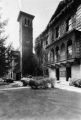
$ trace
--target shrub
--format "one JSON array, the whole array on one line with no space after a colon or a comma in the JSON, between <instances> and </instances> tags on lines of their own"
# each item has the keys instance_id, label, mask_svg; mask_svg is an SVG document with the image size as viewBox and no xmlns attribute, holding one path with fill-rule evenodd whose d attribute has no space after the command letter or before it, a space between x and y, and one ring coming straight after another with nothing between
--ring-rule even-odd
<instances>
[{"instance_id":1,"label":"shrub","mask_svg":"<svg viewBox=\"0 0 81 120\"><path fill-rule=\"evenodd\" d=\"M39 85L39 83L35 80L30 80L29 82L29 86L31 86L31 88L36 88L37 89Z\"/></svg>"},{"instance_id":2,"label":"shrub","mask_svg":"<svg viewBox=\"0 0 81 120\"><path fill-rule=\"evenodd\" d=\"M70 85L70 86L81 87L81 79L72 78L74 79L72 79L71 77L69 85Z\"/></svg>"},{"instance_id":3,"label":"shrub","mask_svg":"<svg viewBox=\"0 0 81 120\"><path fill-rule=\"evenodd\" d=\"M37 79L33 79L29 81L29 86L30 84L31 88L37 89L41 89L54 88L54 80L52 79L47 78L43 78L38 80L38 76Z\"/></svg>"},{"instance_id":4,"label":"shrub","mask_svg":"<svg viewBox=\"0 0 81 120\"><path fill-rule=\"evenodd\" d=\"M22 78L21 81L23 84L23 86L25 86L29 85L29 82L31 78Z\"/></svg>"}]
</instances>

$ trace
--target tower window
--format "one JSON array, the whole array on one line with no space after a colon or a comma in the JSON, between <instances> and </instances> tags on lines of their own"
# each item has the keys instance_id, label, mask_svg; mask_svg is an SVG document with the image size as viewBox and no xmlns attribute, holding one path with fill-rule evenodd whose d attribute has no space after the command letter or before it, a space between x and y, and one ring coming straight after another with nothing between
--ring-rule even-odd
<instances>
[{"instance_id":1,"label":"tower window","mask_svg":"<svg viewBox=\"0 0 81 120\"><path fill-rule=\"evenodd\" d=\"M25 17L25 25L28 25L28 21Z\"/></svg>"},{"instance_id":2,"label":"tower window","mask_svg":"<svg viewBox=\"0 0 81 120\"><path fill-rule=\"evenodd\" d=\"M24 24L27 26L31 26L31 20L30 20L26 18L25 17Z\"/></svg>"}]
</instances>

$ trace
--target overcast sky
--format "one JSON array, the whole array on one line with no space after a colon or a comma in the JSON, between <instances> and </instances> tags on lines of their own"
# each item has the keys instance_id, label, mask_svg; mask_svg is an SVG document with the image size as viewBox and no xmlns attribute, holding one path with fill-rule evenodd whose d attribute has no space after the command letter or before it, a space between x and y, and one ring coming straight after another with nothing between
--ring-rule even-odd
<instances>
[{"instance_id":1,"label":"overcast sky","mask_svg":"<svg viewBox=\"0 0 81 120\"><path fill-rule=\"evenodd\" d=\"M13 41L14 47L17 48L19 44L18 45L19 41L19 28L17 20L18 14L20 10L24 11L35 16L33 23L33 39L34 41L36 37L44 30L48 23L50 19L58 5L61 0L2 0L3 6L4 10L3 8L4 17L8 19L7 32L9 36L8 41L9 42Z\"/></svg>"}]
</instances>

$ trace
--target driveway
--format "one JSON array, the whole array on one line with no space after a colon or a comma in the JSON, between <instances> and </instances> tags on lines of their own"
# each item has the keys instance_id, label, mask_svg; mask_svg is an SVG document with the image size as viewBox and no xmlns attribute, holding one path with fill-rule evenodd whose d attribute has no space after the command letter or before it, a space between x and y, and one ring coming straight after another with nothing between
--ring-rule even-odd
<instances>
[{"instance_id":1,"label":"driveway","mask_svg":"<svg viewBox=\"0 0 81 120\"><path fill-rule=\"evenodd\" d=\"M81 120L81 94L79 93L66 91L66 90L57 89L47 90L35 90L24 88L25 89L21 89L5 90L6 91L0 90L0 120Z\"/></svg>"}]
</instances>

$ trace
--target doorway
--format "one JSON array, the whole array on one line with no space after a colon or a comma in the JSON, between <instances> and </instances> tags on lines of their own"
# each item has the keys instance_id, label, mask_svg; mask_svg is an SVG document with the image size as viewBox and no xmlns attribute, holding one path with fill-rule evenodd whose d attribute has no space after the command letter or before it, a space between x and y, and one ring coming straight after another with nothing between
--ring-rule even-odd
<instances>
[{"instance_id":1,"label":"doorway","mask_svg":"<svg viewBox=\"0 0 81 120\"><path fill-rule=\"evenodd\" d=\"M68 79L71 78L71 67L66 67L66 81L70 80Z\"/></svg>"},{"instance_id":2,"label":"doorway","mask_svg":"<svg viewBox=\"0 0 81 120\"><path fill-rule=\"evenodd\" d=\"M59 68L56 68L56 79L59 80Z\"/></svg>"}]
</instances>

